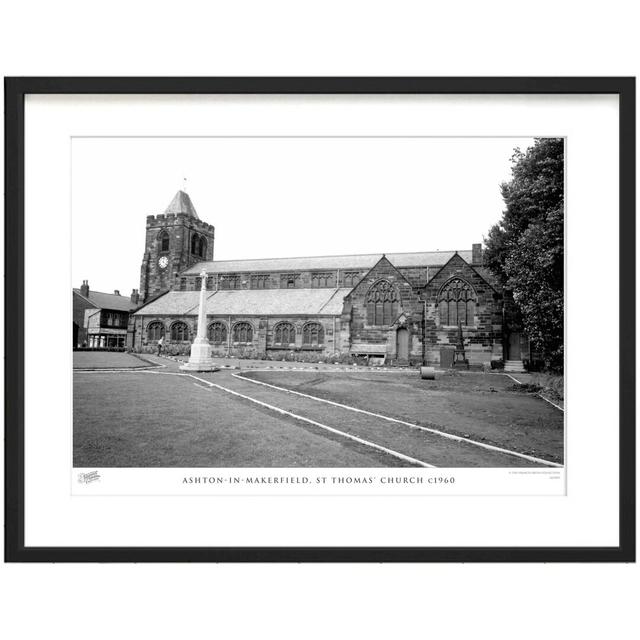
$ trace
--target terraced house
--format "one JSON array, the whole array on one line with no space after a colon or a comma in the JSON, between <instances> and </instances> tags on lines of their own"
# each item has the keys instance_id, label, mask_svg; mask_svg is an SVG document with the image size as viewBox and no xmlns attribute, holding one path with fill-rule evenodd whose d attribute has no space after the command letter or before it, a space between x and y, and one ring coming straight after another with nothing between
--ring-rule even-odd
<instances>
[{"instance_id":1,"label":"terraced house","mask_svg":"<svg viewBox=\"0 0 640 640\"><path fill-rule=\"evenodd\" d=\"M471 364L488 364L493 360L526 358L526 343L519 334L503 336L503 295L498 285L483 265L481 244L474 244L471 250L215 261L214 257L214 227L200 219L187 193L179 191L163 214L147 217L145 249L141 268L140 291L142 305L130 318L128 333L129 346L138 351L152 351L161 337L169 351L186 352L196 333L199 292L202 284L201 273L205 273L208 334L214 356L274 356L288 352L307 352L329 357L346 354L391 363L448 363L452 358L462 330L466 356Z\"/></svg>"}]
</instances>

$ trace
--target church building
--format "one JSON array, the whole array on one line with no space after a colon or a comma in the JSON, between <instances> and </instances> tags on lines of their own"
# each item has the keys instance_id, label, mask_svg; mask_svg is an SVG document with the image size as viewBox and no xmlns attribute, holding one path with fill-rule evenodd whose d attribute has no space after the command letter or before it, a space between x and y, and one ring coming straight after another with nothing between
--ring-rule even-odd
<instances>
[{"instance_id":1,"label":"church building","mask_svg":"<svg viewBox=\"0 0 640 640\"><path fill-rule=\"evenodd\" d=\"M280 359L291 352L314 354L320 359L365 355L369 361L391 364L451 364L462 331L468 363L484 365L503 358L512 343L512 357L522 357L520 339L503 341L503 297L501 288L483 264L481 244L474 244L470 250L214 261L214 227L200 219L188 194L179 190L163 214L147 216L145 246L140 275L140 300L142 304L129 319L128 344L134 351L153 352L161 336L168 353L187 353L196 334L201 272L205 273L208 336L214 357L230 356Z\"/></svg>"}]
</instances>

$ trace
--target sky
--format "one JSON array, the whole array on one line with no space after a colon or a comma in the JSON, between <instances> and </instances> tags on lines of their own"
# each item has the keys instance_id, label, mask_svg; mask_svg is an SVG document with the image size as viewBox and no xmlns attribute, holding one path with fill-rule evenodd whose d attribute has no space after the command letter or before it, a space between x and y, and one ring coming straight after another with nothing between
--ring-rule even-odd
<instances>
[{"instance_id":1,"label":"sky","mask_svg":"<svg viewBox=\"0 0 640 640\"><path fill-rule=\"evenodd\" d=\"M504 207L499 185L510 178L512 149L532 146L533 138L430 138L246 137L153 138L89 137L72 140L72 276L74 288L87 279L92 290L109 292L117 289L125 296L139 286L140 265L144 254L146 216L163 213L178 189L186 189L201 219L215 226L214 259L232 259L471 249L500 218Z\"/></svg>"}]
</instances>

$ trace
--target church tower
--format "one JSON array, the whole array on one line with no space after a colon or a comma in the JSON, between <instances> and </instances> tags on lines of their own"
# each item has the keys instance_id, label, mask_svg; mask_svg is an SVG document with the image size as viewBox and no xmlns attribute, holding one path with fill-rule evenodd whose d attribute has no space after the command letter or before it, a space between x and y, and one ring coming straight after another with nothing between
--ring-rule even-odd
<instances>
[{"instance_id":1,"label":"church tower","mask_svg":"<svg viewBox=\"0 0 640 640\"><path fill-rule=\"evenodd\" d=\"M147 216L145 250L141 267L140 290L140 300L145 303L152 297L170 289L179 273L199 262L213 260L214 240L214 226L200 220L191 200L186 192L179 190L163 214Z\"/></svg>"}]
</instances>

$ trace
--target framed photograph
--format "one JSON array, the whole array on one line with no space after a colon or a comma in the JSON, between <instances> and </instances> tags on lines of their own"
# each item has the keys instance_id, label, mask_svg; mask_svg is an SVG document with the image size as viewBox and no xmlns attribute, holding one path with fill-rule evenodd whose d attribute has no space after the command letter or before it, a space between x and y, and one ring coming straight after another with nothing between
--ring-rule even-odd
<instances>
[{"instance_id":1,"label":"framed photograph","mask_svg":"<svg viewBox=\"0 0 640 640\"><path fill-rule=\"evenodd\" d=\"M5 78L6 376L6 560L14 562L512 562L635 561L635 78L294 78Z\"/></svg>"}]
</instances>

